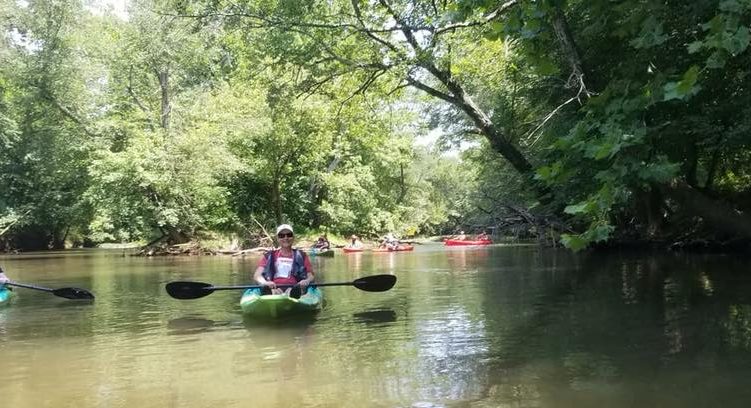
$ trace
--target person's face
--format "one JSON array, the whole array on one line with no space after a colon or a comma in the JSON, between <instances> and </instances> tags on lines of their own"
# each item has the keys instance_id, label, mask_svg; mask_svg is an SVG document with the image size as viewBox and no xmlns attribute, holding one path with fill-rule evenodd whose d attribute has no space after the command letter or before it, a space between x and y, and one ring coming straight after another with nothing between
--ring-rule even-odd
<instances>
[{"instance_id":1,"label":"person's face","mask_svg":"<svg viewBox=\"0 0 751 408\"><path fill-rule=\"evenodd\" d=\"M291 247L294 240L294 236L292 232L286 229L281 231L277 234L277 238L281 247L286 248L287 248Z\"/></svg>"}]
</instances>

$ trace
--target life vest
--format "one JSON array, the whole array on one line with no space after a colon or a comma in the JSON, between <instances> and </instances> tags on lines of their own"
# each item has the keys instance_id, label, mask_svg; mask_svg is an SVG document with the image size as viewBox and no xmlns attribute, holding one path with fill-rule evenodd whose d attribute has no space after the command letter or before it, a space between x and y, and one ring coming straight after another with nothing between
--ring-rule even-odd
<instances>
[{"instance_id":1,"label":"life vest","mask_svg":"<svg viewBox=\"0 0 751 408\"><path fill-rule=\"evenodd\" d=\"M307 271L305 267L304 256L303 252L297 249L293 249L293 264L291 274L298 282L307 278ZM265 254L266 260L266 264L262 276L268 281L272 281L276 273L276 261L275 257L276 249L268 252Z\"/></svg>"}]
</instances>

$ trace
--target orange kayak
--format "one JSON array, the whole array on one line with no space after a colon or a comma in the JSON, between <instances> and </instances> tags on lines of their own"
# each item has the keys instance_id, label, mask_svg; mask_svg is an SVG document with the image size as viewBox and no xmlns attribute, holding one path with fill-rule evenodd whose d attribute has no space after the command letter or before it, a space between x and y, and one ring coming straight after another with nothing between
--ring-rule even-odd
<instances>
[{"instance_id":1,"label":"orange kayak","mask_svg":"<svg viewBox=\"0 0 751 408\"><path fill-rule=\"evenodd\" d=\"M355 253L362 252L365 250L362 248L351 248L346 247L342 248L345 253Z\"/></svg>"},{"instance_id":2,"label":"orange kayak","mask_svg":"<svg viewBox=\"0 0 751 408\"><path fill-rule=\"evenodd\" d=\"M398 247L394 249L384 248L375 248L371 251L376 252L393 252L406 251L410 251L414 250L414 246L410 245L399 245Z\"/></svg>"},{"instance_id":3,"label":"orange kayak","mask_svg":"<svg viewBox=\"0 0 751 408\"><path fill-rule=\"evenodd\" d=\"M463 240L445 239L445 246L459 246L480 245L488 245L492 244L492 240Z\"/></svg>"}]
</instances>

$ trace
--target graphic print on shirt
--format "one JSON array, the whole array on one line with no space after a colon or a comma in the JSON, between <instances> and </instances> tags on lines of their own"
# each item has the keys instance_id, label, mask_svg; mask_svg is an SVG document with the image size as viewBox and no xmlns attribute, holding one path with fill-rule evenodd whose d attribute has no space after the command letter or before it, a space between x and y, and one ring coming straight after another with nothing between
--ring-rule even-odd
<instances>
[{"instance_id":1,"label":"graphic print on shirt","mask_svg":"<svg viewBox=\"0 0 751 408\"><path fill-rule=\"evenodd\" d=\"M291 275L293 264L293 258L278 257L276 260L276 273L274 278L287 278L291 277Z\"/></svg>"}]
</instances>

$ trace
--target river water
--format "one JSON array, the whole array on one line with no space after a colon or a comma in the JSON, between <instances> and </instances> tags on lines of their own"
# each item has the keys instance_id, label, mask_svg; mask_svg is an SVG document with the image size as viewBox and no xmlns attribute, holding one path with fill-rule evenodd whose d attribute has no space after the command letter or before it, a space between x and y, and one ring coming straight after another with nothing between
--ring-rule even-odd
<instances>
[{"instance_id":1,"label":"river water","mask_svg":"<svg viewBox=\"0 0 751 408\"><path fill-rule=\"evenodd\" d=\"M396 287L386 293L368 293L349 286L325 288L326 307L314 318L262 323L244 318L238 305L240 291L222 291L198 300L174 300L164 292L164 283L174 280L197 280L222 285L247 284L259 257L133 257L116 250L73 251L0 256L0 264L13 280L51 287L75 286L90 289L97 297L94 303L70 301L47 293L18 288L15 303L0 309L0 403L4 407L288 407L296 405L310 407L746 407L751 399L751 259L741 256L633 253L573 254L566 251L519 246L460 248L425 245L410 253L344 254L312 260L321 282L351 281L361 276L388 273L398 276Z\"/></svg>"}]
</instances>

